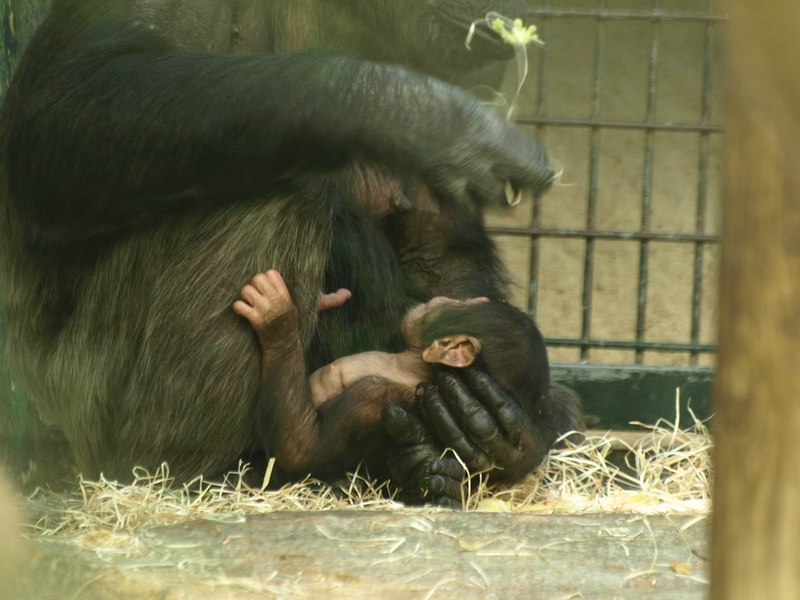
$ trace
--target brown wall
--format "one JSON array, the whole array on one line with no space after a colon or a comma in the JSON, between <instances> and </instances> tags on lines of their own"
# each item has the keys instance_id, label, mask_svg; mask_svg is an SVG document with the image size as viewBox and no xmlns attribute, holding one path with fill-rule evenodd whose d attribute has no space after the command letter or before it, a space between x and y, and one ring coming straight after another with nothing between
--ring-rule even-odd
<instances>
[{"instance_id":1,"label":"brown wall","mask_svg":"<svg viewBox=\"0 0 800 600\"><path fill-rule=\"evenodd\" d=\"M551 19L546 29L547 57L544 114L551 117L587 118L592 116L592 88L598 27L595 19ZM599 99L599 118L640 122L646 119L652 27L649 21L620 20L606 22ZM697 123L701 121L705 27L704 23L664 22L660 25L655 120L659 122ZM654 137L651 231L666 233L695 233L701 134L657 132ZM644 131L601 129L599 136L596 229L635 231L640 228L645 146ZM694 244L653 242L650 248L645 340L655 342L690 342L694 254ZM610 240L596 242L591 337L631 341L635 339L639 252L639 242ZM581 303L585 241L581 240L545 239L541 242L539 292L536 318L547 337L579 337L581 329ZM543 199L542 227L585 228L589 185L589 128L546 127L543 137L553 162L564 169L562 180ZM702 301L701 343L715 343L718 249L712 244L704 249ZM515 303L524 308L529 282L530 241L523 237L502 235L497 238L515 282ZM721 134L710 137L708 168L708 199L705 233L718 234L720 186ZM529 200L515 209L489 212L489 224L524 227L530 223L533 203ZM521 103L520 115L535 115L539 49L530 50L531 70ZM633 350L591 350L590 362L631 363L634 359ZM688 364L688 353L646 352L645 364ZM720 122L719 97L722 86L715 49L711 122ZM662 1L663 10L702 11L705 1ZM551 359L559 361L579 361L578 349L551 348ZM648 9L646 1L607 1L608 9ZM596 1L551 2L553 7L596 8ZM505 88L513 87L516 77L512 68ZM713 356L701 356L700 364L712 364ZM720 31L716 32L715 48L720 48Z\"/></svg>"}]
</instances>

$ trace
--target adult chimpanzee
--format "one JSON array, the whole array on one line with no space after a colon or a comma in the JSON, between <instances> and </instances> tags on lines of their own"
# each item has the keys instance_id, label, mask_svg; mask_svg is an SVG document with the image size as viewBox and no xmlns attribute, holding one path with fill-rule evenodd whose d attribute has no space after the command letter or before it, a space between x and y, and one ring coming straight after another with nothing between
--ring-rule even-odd
<instances>
[{"instance_id":1,"label":"adult chimpanzee","mask_svg":"<svg viewBox=\"0 0 800 600\"><path fill-rule=\"evenodd\" d=\"M21 61L0 116L3 180L0 195L0 263L11 357L39 412L63 429L85 474L127 478L133 465L153 466L167 459L178 478L223 472L241 456L272 454L277 394L302 373L289 363L262 378L260 350L252 331L230 308L241 286L255 274L276 267L294 292L304 353L311 370L355 351L400 348L399 323L405 305L435 295L502 298L502 277L478 217L469 216L445 238L449 247L434 268L448 276L425 286L431 263L398 256L406 222L396 214L377 224L359 201L360 162L366 158L393 174L415 173L446 207L468 207L502 198L506 180L517 186L541 187L552 176L540 146L443 79L462 75L509 54L487 27L469 54L462 44L470 23L492 9L514 16L524 9L523 1L443 0L56 0ZM536 414L508 432L494 425L491 440L472 439L468 450L515 477L535 466L571 412L548 396ZM400 443L395 471L402 482L436 491L436 473L447 466L435 456L437 445L409 410L389 407L386 426ZM469 425L486 392L453 380L435 392L467 410L432 410L442 444ZM326 456L310 468L316 472L338 472L388 443L385 434L372 430L348 442L346 456ZM353 290L351 302L316 318L318 291L339 287ZM319 423L348 403L377 390L354 387L320 407ZM515 397L492 395L495 410L517 406Z\"/></svg>"}]
</instances>

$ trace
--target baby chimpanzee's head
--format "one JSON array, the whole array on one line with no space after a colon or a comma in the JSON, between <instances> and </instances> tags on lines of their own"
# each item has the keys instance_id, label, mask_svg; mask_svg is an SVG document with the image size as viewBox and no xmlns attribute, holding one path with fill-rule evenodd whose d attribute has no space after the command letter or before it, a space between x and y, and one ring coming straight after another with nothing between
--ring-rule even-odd
<instances>
[{"instance_id":1,"label":"baby chimpanzee's head","mask_svg":"<svg viewBox=\"0 0 800 600\"><path fill-rule=\"evenodd\" d=\"M489 372L504 389L517 391L529 398L547 394L549 389L549 366L544 340L535 323L524 313L508 304L491 302L484 298L461 301L444 298L435 298L426 304L420 305L409 311L402 325L402 333L409 348L421 350L425 361L463 368L473 364Z\"/></svg>"}]
</instances>

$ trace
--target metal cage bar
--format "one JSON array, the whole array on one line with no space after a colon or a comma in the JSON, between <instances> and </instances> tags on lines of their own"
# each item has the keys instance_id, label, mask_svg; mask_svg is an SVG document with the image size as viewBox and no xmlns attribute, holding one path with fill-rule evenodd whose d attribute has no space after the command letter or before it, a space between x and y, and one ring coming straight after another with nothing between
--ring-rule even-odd
<instances>
[{"instance_id":1,"label":"metal cage bar","mask_svg":"<svg viewBox=\"0 0 800 600\"><path fill-rule=\"evenodd\" d=\"M615 129L647 130L679 132L722 133L722 127L714 124L691 124L647 121L641 122L597 119L563 118L538 117L519 117L516 121L520 124L526 125L549 126L578 127L591 127Z\"/></svg>"},{"instance_id":2,"label":"metal cage bar","mask_svg":"<svg viewBox=\"0 0 800 600\"><path fill-rule=\"evenodd\" d=\"M694 350L705 353L713 353L716 349L715 345L667 342L642 342L619 340L602 340L582 339L560 338L550 338L546 340L548 344L559 346L576 347L589 346L595 348L628 349L633 349L637 351L653 350L664 351L686 352Z\"/></svg>"},{"instance_id":3,"label":"metal cage bar","mask_svg":"<svg viewBox=\"0 0 800 600\"><path fill-rule=\"evenodd\" d=\"M631 231L592 230L531 227L526 229L513 227L495 226L488 228L490 232L499 234L532 236L536 238L545 237L559 238L598 239L617 239L623 241L648 240L662 242L700 242L706 244L719 242L718 236L707 234L677 233L668 233Z\"/></svg>"},{"instance_id":4,"label":"metal cage bar","mask_svg":"<svg viewBox=\"0 0 800 600\"><path fill-rule=\"evenodd\" d=\"M581 339L586 340L590 339L591 333L591 322L596 238L586 235L585 242L583 280L583 284L581 304L582 320L581 325ZM587 232L594 231L596 226L596 215L599 159L600 129L594 125L590 130L589 179L587 204L586 227ZM598 119L600 115L600 91L605 32L605 21L600 21L597 28L595 48L595 60L592 79L591 104L591 119ZM589 359L589 348L588 344L580 346L580 357L583 362ZM606 0L598 0L601 9L605 9Z\"/></svg>"},{"instance_id":5,"label":"metal cage bar","mask_svg":"<svg viewBox=\"0 0 800 600\"><path fill-rule=\"evenodd\" d=\"M647 130L645 134L645 153L643 171L643 180L640 228L642 232L649 232L650 227L652 200L653 158L655 142L655 130ZM639 345L644 341L646 326L647 289L649 274L649 239L641 239L640 244L640 257L637 302L636 341ZM647 121L655 121L656 115L656 103L658 87L658 60L660 21L653 19L651 27L651 45L649 65L649 80L647 102ZM644 351L637 348L635 360L636 364L643 364ZM660 10L660 0L652 0L653 12Z\"/></svg>"},{"instance_id":6,"label":"metal cage bar","mask_svg":"<svg viewBox=\"0 0 800 600\"><path fill-rule=\"evenodd\" d=\"M535 196L531 222L528 228L494 227L488 229L493 233L528 236L531 240L528 299L528 311L535 319L538 299L539 261L542 238L569 238L585 240L581 305L581 332L579 338L547 338L548 345L579 348L581 359L586 361L592 348L635 350L635 363L642 364L645 351L688 352L690 365L696 366L700 355L714 353L715 345L700 343L703 276L703 261L707 245L719 243L718 236L706 233L706 214L708 206L708 176L711 135L722 133L722 127L711 122L713 79L714 33L716 26L727 21L727 16L714 14L714 0L707 0L703 13L671 12L663 10L661 0L651 0L651 10L608 10L606 0L598 0L596 9L553 9L550 0L543 0L541 7L529 9L529 14L536 17L539 30L545 37L553 18L592 18L598 20L591 93L591 115L587 118L549 117L546 101L548 50L545 45L540 52L535 115L517 118L517 123L535 127L538 135L543 138L548 127L581 127L589 130L589 161L586 229L548 228L542 227L542 198ZM652 22L646 112L644 122L601 119L602 62L605 38L605 21L614 20L643 20ZM596 213L598 190L600 138L602 129L642 130L645 134L640 227L638 231L609 231L596 229ZM658 122L657 117L658 67L661 23L670 21L705 23L701 118L699 123ZM651 231L653 172L656 135L660 131L697 134L699 138L698 182L694 233L664 233ZM694 245L690 343L646 341L647 299L651 242L689 243ZM600 239L627 241L640 244L636 310L636 331L634 340L592 339L592 308L596 242Z\"/></svg>"},{"instance_id":7,"label":"metal cage bar","mask_svg":"<svg viewBox=\"0 0 800 600\"><path fill-rule=\"evenodd\" d=\"M710 135L707 131L700 135L698 175L698 188L695 232L700 235L705 234L708 186L708 171ZM693 345L698 345L700 340L701 324L701 311L703 276L703 261L705 244L699 239L695 242L694 257L694 271L692 301L692 315L690 339ZM707 21L705 27L704 38L705 42L703 68L701 123L708 123L711 115L714 38L713 25ZM690 366L698 365L699 354L693 349L690 353ZM709 13L713 11L714 0L707 0L706 8Z\"/></svg>"},{"instance_id":8,"label":"metal cage bar","mask_svg":"<svg viewBox=\"0 0 800 600\"><path fill-rule=\"evenodd\" d=\"M536 317L536 313L538 297L538 285L539 259L541 251L540 244L540 236L530 236L531 242L529 269L528 312L534 321ZM541 119L546 118L547 109L545 96L548 48L546 44L541 49L539 56L539 68L537 82L536 104L537 118ZM542 224L542 192L534 194L534 203L530 229L540 229ZM540 32L546 37L550 18L544 17L538 26ZM544 141L545 129L544 124L535 123L537 136ZM546 0L546 7L550 6L550 0Z\"/></svg>"},{"instance_id":9,"label":"metal cage bar","mask_svg":"<svg viewBox=\"0 0 800 600\"><path fill-rule=\"evenodd\" d=\"M712 9L708 9L706 13L699 13L674 11L662 11L659 7L649 11L645 10L606 10L605 8L589 9L572 8L568 9L552 9L549 4L545 7L529 8L528 14L540 18L549 18L553 17L564 18L593 18L601 20L640 20L663 21L679 21L692 22L719 23L727 21L727 16L713 14Z\"/></svg>"}]
</instances>

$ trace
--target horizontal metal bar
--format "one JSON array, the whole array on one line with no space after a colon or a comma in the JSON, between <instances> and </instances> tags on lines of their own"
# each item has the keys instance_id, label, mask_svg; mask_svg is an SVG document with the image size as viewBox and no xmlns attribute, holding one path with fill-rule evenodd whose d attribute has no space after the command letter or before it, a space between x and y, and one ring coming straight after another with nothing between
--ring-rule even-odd
<instances>
[{"instance_id":1,"label":"horizontal metal bar","mask_svg":"<svg viewBox=\"0 0 800 600\"><path fill-rule=\"evenodd\" d=\"M621 364L583 363L563 362L554 361L550 363L551 372L559 376L567 375L587 381L600 381L614 378L621 379L652 374L661 376L668 375L677 375L690 379L707 380L714 377L715 371L714 367L699 366L647 365Z\"/></svg>"},{"instance_id":2,"label":"horizontal metal bar","mask_svg":"<svg viewBox=\"0 0 800 600\"><path fill-rule=\"evenodd\" d=\"M662 342L647 342L625 341L580 339L560 338L545 338L545 344L553 346L582 347L616 349L647 350L667 351L676 352L691 352L689 351L711 353L716 352L716 346L708 344L674 343Z\"/></svg>"},{"instance_id":3,"label":"horizontal metal bar","mask_svg":"<svg viewBox=\"0 0 800 600\"><path fill-rule=\"evenodd\" d=\"M719 237L714 235L691 233L675 233L639 232L623 231L593 231L578 229L538 228L534 227L526 228L502 227L487 227L488 231L495 234L522 235L536 237L593 239L613 239L625 241L649 240L667 242L719 243Z\"/></svg>"},{"instance_id":4,"label":"horizontal metal bar","mask_svg":"<svg viewBox=\"0 0 800 600\"><path fill-rule=\"evenodd\" d=\"M663 131L697 133L723 133L723 127L719 125L699 123L695 124L686 123L622 121L588 118L573 118L535 117L523 116L516 119L517 123L521 125L532 125L574 127L582 127L652 131Z\"/></svg>"},{"instance_id":5,"label":"horizontal metal bar","mask_svg":"<svg viewBox=\"0 0 800 600\"><path fill-rule=\"evenodd\" d=\"M593 9L579 9L575 8L565 9L539 8L529 8L528 14L538 17L571 18L590 18L616 20L680 21L723 23L728 22L728 15L720 15L708 13L679 12L644 10L615 10Z\"/></svg>"}]
</instances>

